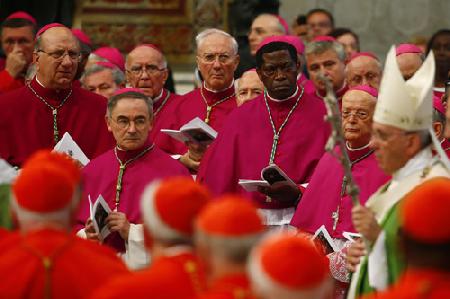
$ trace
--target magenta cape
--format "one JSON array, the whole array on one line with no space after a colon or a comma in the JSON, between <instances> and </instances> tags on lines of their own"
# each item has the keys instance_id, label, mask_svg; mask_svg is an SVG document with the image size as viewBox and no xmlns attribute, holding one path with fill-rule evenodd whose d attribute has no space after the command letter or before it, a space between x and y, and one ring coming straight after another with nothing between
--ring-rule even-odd
<instances>
[{"instance_id":1,"label":"magenta cape","mask_svg":"<svg viewBox=\"0 0 450 299\"><path fill-rule=\"evenodd\" d=\"M166 129L165 122L169 122L173 115L173 111L177 103L177 101L181 99L181 96L171 92L164 105L163 103L169 93L169 91L163 88L163 92L161 98L153 105L153 109L154 117L152 130L150 134L152 140L154 140L157 145L160 138L165 138L159 135L168 136L165 134L160 132L161 129Z\"/></svg>"},{"instance_id":2,"label":"magenta cape","mask_svg":"<svg viewBox=\"0 0 450 299\"><path fill-rule=\"evenodd\" d=\"M170 114L166 114L167 117L161 125L161 129L168 129L179 130L181 126L182 126L196 117L205 120L206 114L206 105L201 95L200 88L198 88L182 96L176 102ZM220 131L228 114L237 106L236 102L234 86L232 86L221 92L214 93L202 87L204 95L209 105L211 105L229 96L231 97L214 107L211 112L209 125L217 131ZM182 154L187 151L187 147L182 143L165 134L160 134L155 142L159 147L168 153L173 154Z\"/></svg>"},{"instance_id":3,"label":"magenta cape","mask_svg":"<svg viewBox=\"0 0 450 299\"><path fill-rule=\"evenodd\" d=\"M355 232L351 219L352 202L350 197L346 194L341 198L340 194L344 175L343 167L336 158L329 153L325 153L320 161L302 198L291 221L291 225L313 234L320 226L324 225L332 237L337 238L341 238L344 231L351 232ZM364 204L370 196L382 185L389 180L389 176L385 175L379 167L372 152L369 156L354 164L352 168L352 174L360 190L359 196L361 204ZM367 148L359 151L348 151L350 160L354 161L362 157L371 150ZM337 208L340 204L339 219L335 232L333 229L333 223L332 214ZM335 147L334 152L340 153L339 149Z\"/></svg>"},{"instance_id":4,"label":"magenta cape","mask_svg":"<svg viewBox=\"0 0 450 299\"><path fill-rule=\"evenodd\" d=\"M262 208L285 208L291 206L288 204L275 202L267 203L264 195L257 192L248 193L238 185L238 179L261 179L261 169L268 166L273 139L273 133L263 95L259 95L256 99L245 103L231 114L215 141L208 150L202 162L198 176L198 180L207 185L216 194L221 194L229 192L236 192L253 199ZM324 122L325 107L323 103L305 92L280 135L280 140L274 162L292 179L298 184L307 183L324 151L324 147L330 131L330 126ZM268 101L277 130L295 103L296 98L291 98L282 102Z\"/></svg>"},{"instance_id":5,"label":"magenta cape","mask_svg":"<svg viewBox=\"0 0 450 299\"><path fill-rule=\"evenodd\" d=\"M122 181L122 189L118 211L125 213L130 223L142 223L140 209L140 196L146 186L154 180L175 176L189 176L189 172L178 161L174 160L168 155L156 147L155 147L142 157L128 165L125 170ZM90 215L89 208L88 196L89 194L93 203L101 193L112 210L115 208L115 200L117 179L119 171L119 164L116 158L113 150L110 150L90 162L83 170L83 195L79 213L77 217L76 230L84 228L84 224ZM124 243L118 234L108 236L106 243L120 251L124 251ZM123 163L127 160L136 156L151 143L147 142L145 146L141 149L127 152L118 150L118 155Z\"/></svg>"},{"instance_id":6,"label":"magenta cape","mask_svg":"<svg viewBox=\"0 0 450 299\"><path fill-rule=\"evenodd\" d=\"M35 96L28 86L18 89L0 96L0 156L11 164L19 167L34 151L45 148L53 148L55 144L53 137L53 118L51 109ZM105 98L83 89L74 86L72 94L58 111L58 121L59 139L65 132L69 132L73 139L80 147L88 158L92 159L101 154L113 146L114 142L112 135L108 131L105 121L106 103ZM70 90L65 90L58 94L53 90L43 87L34 80L31 83L32 88L51 105L57 107Z\"/></svg>"}]
</instances>

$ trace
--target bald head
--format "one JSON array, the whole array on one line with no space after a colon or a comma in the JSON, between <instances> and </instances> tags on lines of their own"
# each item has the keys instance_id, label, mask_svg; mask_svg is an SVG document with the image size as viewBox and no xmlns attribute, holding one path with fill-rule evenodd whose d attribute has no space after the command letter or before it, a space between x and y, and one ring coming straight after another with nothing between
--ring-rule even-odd
<instances>
[{"instance_id":1,"label":"bald head","mask_svg":"<svg viewBox=\"0 0 450 299\"><path fill-rule=\"evenodd\" d=\"M134 88L140 88L146 96L154 98L160 95L166 80L168 79L167 63L162 53L151 46L141 45L132 50L128 55L126 59L126 78L128 83Z\"/></svg>"},{"instance_id":2,"label":"bald head","mask_svg":"<svg viewBox=\"0 0 450 299\"><path fill-rule=\"evenodd\" d=\"M255 55L259 45L266 37L277 35L284 35L287 33L279 20L275 15L267 14L261 14L252 21L251 30L248 37L250 45L251 54L254 56Z\"/></svg>"},{"instance_id":3,"label":"bald head","mask_svg":"<svg viewBox=\"0 0 450 299\"><path fill-rule=\"evenodd\" d=\"M264 89L264 86L257 73L256 70L251 70L244 72L242 76L237 81L236 95L237 105L239 106L263 93Z\"/></svg>"},{"instance_id":4,"label":"bald head","mask_svg":"<svg viewBox=\"0 0 450 299\"><path fill-rule=\"evenodd\" d=\"M353 59L347 64L346 69L346 79L347 83L350 88L355 86L362 85L368 85L374 88L378 89L380 85L381 78L382 72L382 68L380 62L376 59L372 57L368 56L360 56Z\"/></svg>"},{"instance_id":5,"label":"bald head","mask_svg":"<svg viewBox=\"0 0 450 299\"><path fill-rule=\"evenodd\" d=\"M398 66L403 77L405 81L406 80L410 79L421 66L423 62L423 55L420 53L404 53L402 54L401 54L396 57Z\"/></svg>"}]
</instances>

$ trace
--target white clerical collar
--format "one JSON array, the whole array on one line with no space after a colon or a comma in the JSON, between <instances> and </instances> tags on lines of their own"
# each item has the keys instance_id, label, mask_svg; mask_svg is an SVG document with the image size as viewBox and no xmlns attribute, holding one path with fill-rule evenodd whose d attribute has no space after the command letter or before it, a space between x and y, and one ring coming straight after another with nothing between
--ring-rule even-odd
<instances>
[{"instance_id":1,"label":"white clerical collar","mask_svg":"<svg viewBox=\"0 0 450 299\"><path fill-rule=\"evenodd\" d=\"M422 150L418 153L405 164L402 168L395 172L392 176L392 181L397 182L418 171L420 171L426 167L431 165L433 160L432 152L430 146L429 146Z\"/></svg>"},{"instance_id":2,"label":"white clerical collar","mask_svg":"<svg viewBox=\"0 0 450 299\"><path fill-rule=\"evenodd\" d=\"M203 87L208 91L214 93L219 93L224 91L228 89L233 86L234 86L234 79L233 79L230 85L227 87L221 90L217 91L218 90L213 90L209 88L206 86L206 82L204 80L203 84Z\"/></svg>"},{"instance_id":3,"label":"white clerical collar","mask_svg":"<svg viewBox=\"0 0 450 299\"><path fill-rule=\"evenodd\" d=\"M291 99L297 96L299 89L297 85L296 90L293 95L289 96L288 98L282 99L276 99L270 96L268 92L267 93L268 98L273 101L278 102L283 102L287 100Z\"/></svg>"},{"instance_id":4,"label":"white clerical collar","mask_svg":"<svg viewBox=\"0 0 450 299\"><path fill-rule=\"evenodd\" d=\"M433 89L434 91L444 93L445 91L445 87L433 87Z\"/></svg>"},{"instance_id":5,"label":"white clerical collar","mask_svg":"<svg viewBox=\"0 0 450 299\"><path fill-rule=\"evenodd\" d=\"M347 150L352 151L360 151L365 149L369 147L370 146L370 142L367 144L361 147L357 148L351 148L348 142L347 140L346 143L345 142Z\"/></svg>"},{"instance_id":6,"label":"white clerical collar","mask_svg":"<svg viewBox=\"0 0 450 299\"><path fill-rule=\"evenodd\" d=\"M37 76L36 74L35 79L36 77L36 81L41 87L46 88L40 81Z\"/></svg>"},{"instance_id":7,"label":"white clerical collar","mask_svg":"<svg viewBox=\"0 0 450 299\"><path fill-rule=\"evenodd\" d=\"M152 101L153 103L157 103L162 97L164 89L162 89L160 93L157 97L153 98Z\"/></svg>"}]
</instances>

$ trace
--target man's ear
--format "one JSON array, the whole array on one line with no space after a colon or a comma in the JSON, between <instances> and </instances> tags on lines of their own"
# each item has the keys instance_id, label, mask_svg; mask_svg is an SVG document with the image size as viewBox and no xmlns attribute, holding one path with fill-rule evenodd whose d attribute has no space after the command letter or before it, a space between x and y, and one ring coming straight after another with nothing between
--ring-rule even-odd
<instances>
[{"instance_id":1,"label":"man's ear","mask_svg":"<svg viewBox=\"0 0 450 299\"><path fill-rule=\"evenodd\" d=\"M109 132L112 132L111 125L111 120L108 116L107 114L105 117L105 121Z\"/></svg>"},{"instance_id":2,"label":"man's ear","mask_svg":"<svg viewBox=\"0 0 450 299\"><path fill-rule=\"evenodd\" d=\"M434 122L433 121L432 126L434 131L439 141L442 137L442 136L444 128L443 124L440 122L436 122L438 121Z\"/></svg>"}]
</instances>

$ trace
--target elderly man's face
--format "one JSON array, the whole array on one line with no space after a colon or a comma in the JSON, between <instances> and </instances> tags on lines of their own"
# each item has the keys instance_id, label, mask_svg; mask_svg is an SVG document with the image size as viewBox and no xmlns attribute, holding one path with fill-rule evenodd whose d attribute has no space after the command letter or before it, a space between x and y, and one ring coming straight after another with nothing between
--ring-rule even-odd
<instances>
[{"instance_id":1,"label":"elderly man's face","mask_svg":"<svg viewBox=\"0 0 450 299\"><path fill-rule=\"evenodd\" d=\"M275 16L267 15L262 15L256 18L255 18L252 24L248 38L250 46L250 51L252 56L255 56L258 48L262 41L267 37L272 36L283 35L284 33L281 28L278 20Z\"/></svg>"},{"instance_id":2,"label":"elderly man's face","mask_svg":"<svg viewBox=\"0 0 450 299\"><path fill-rule=\"evenodd\" d=\"M354 59L347 64L346 71L346 78L348 86L352 87L360 85L368 85L376 89L378 89L380 85L381 77L382 70L380 64L374 58L365 56L361 56Z\"/></svg>"},{"instance_id":3,"label":"elderly man's face","mask_svg":"<svg viewBox=\"0 0 450 299\"><path fill-rule=\"evenodd\" d=\"M234 52L231 39L220 34L211 34L202 41L197 50L197 62L198 68L204 80L206 87L218 91L228 88L232 83L235 71L239 63L239 56Z\"/></svg>"},{"instance_id":4,"label":"elderly man's face","mask_svg":"<svg viewBox=\"0 0 450 299\"><path fill-rule=\"evenodd\" d=\"M112 69L105 69L98 72L92 73L84 78L83 85L84 88L90 91L103 96L109 99L119 87L116 83L113 78Z\"/></svg>"},{"instance_id":5,"label":"elderly man's face","mask_svg":"<svg viewBox=\"0 0 450 299\"><path fill-rule=\"evenodd\" d=\"M412 141L411 140L414 136L413 134L409 134L403 130L395 127L374 122L372 128L371 146L374 150L375 156L379 166L385 173L391 175L404 166L409 158L406 152L411 152Z\"/></svg>"},{"instance_id":6,"label":"elderly man's face","mask_svg":"<svg viewBox=\"0 0 450 299\"><path fill-rule=\"evenodd\" d=\"M373 114L376 102L376 99L365 92L356 90L348 91L343 97L342 102L342 125L345 138L349 143L352 148L358 148L366 145L369 143L371 136Z\"/></svg>"},{"instance_id":7,"label":"elderly man's face","mask_svg":"<svg viewBox=\"0 0 450 299\"><path fill-rule=\"evenodd\" d=\"M4 53L7 55L14 51L22 53L25 58L30 63L32 59L33 50L34 46L34 35L32 27L28 26L23 27L13 28L6 27L2 28L1 38L2 46Z\"/></svg>"},{"instance_id":8,"label":"elderly man's face","mask_svg":"<svg viewBox=\"0 0 450 299\"><path fill-rule=\"evenodd\" d=\"M165 67L162 54L153 48L145 46L142 46L135 49L131 52L129 54L126 65L126 77L128 82L132 87L141 89L145 95L151 98L157 97L161 92L168 77L168 72L166 67Z\"/></svg>"},{"instance_id":9,"label":"elderly man's face","mask_svg":"<svg viewBox=\"0 0 450 299\"><path fill-rule=\"evenodd\" d=\"M76 73L80 57L80 50L78 42L71 32L70 29L61 27L50 28L40 36L42 40L39 50L35 54L35 59L37 70L37 76L39 80L45 87L55 89L66 89L70 87Z\"/></svg>"},{"instance_id":10,"label":"elderly man's face","mask_svg":"<svg viewBox=\"0 0 450 299\"><path fill-rule=\"evenodd\" d=\"M108 129L113 135L119 147L124 150L135 150L141 148L144 144L152 127L148 107L144 100L132 98L122 98L117 102L116 106L112 109L111 114L106 117Z\"/></svg>"},{"instance_id":11,"label":"elderly man's face","mask_svg":"<svg viewBox=\"0 0 450 299\"><path fill-rule=\"evenodd\" d=\"M419 54L415 53L406 53L404 54L399 55L395 58L397 59L397 63L404 80L409 80L421 66L423 62Z\"/></svg>"},{"instance_id":12,"label":"elderly man's face","mask_svg":"<svg viewBox=\"0 0 450 299\"><path fill-rule=\"evenodd\" d=\"M293 94L297 87L297 76L299 68L299 64L294 61L287 50L281 50L270 53L266 53L262 54L263 62L260 69L257 69L258 75L266 88L270 96L276 99L283 99L287 98Z\"/></svg>"},{"instance_id":13,"label":"elderly man's face","mask_svg":"<svg viewBox=\"0 0 450 299\"><path fill-rule=\"evenodd\" d=\"M318 36L321 36L328 35L333 29L331 21L327 15L321 12L317 12L309 16L307 20L309 38L312 39Z\"/></svg>"},{"instance_id":14,"label":"elderly man's face","mask_svg":"<svg viewBox=\"0 0 450 299\"><path fill-rule=\"evenodd\" d=\"M238 107L239 105L240 107L243 103L252 99L263 93L264 89L264 86L258 75L256 71L246 71L238 81L237 86L236 98Z\"/></svg>"},{"instance_id":15,"label":"elderly man's face","mask_svg":"<svg viewBox=\"0 0 450 299\"><path fill-rule=\"evenodd\" d=\"M333 85L333 89L336 91L343 87L345 78L345 66L344 62L340 60L337 54L334 50L331 49L319 54L314 54L314 53L306 55L307 68L310 75L310 78L317 90L321 91L325 91L325 86L322 81L318 79L318 75L322 73L331 80Z\"/></svg>"}]
</instances>

